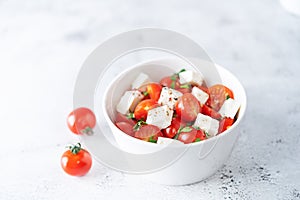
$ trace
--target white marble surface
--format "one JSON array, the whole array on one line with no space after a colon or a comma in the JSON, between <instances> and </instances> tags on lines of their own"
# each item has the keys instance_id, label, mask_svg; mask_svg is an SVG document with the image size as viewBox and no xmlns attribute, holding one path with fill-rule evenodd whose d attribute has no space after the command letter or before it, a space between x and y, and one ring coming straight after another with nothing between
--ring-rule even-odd
<instances>
[{"instance_id":1,"label":"white marble surface","mask_svg":"<svg viewBox=\"0 0 300 200\"><path fill-rule=\"evenodd\" d=\"M184 1L115 1L91 1L51 0L33 1L0 0L0 120L1 124L0 179L0 199L10 200L19 199L172 199L300 199L300 89L300 18L289 14L281 7L278 1L260 0L247 1L231 0L224 2L215 0L209 1L188 0ZM72 108L72 93L76 77L82 63L89 53L99 44L112 35L136 28L148 26L171 29L187 35L203 46L214 60L234 72L244 85L248 95L248 112L242 127L242 133L230 158L224 167L207 180L193 185L177 187L157 185L137 177L133 177L113 171L95 162L88 176L80 178L71 177L63 173L59 165L59 160L66 144L78 141L68 130L65 123L66 116Z\"/></svg>"}]
</instances>

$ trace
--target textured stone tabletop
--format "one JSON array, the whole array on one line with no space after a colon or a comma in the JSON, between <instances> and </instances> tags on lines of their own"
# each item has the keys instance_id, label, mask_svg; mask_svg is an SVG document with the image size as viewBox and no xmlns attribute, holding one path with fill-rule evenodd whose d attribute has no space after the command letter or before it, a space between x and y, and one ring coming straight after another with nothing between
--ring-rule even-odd
<instances>
[{"instance_id":1,"label":"textured stone tabletop","mask_svg":"<svg viewBox=\"0 0 300 200\"><path fill-rule=\"evenodd\" d=\"M0 200L25 199L144 199L278 199L287 200L300 198L300 76L300 18L286 12L277 1L266 0L240 1L236 0L222 1L199 1L195 0L177 1L115 1L73 1L69 0L51 1L34 1L0 0L0 121L1 125L0 166ZM77 142L77 138L69 132L65 123L67 115L72 108L72 95L76 77L84 60L95 47L111 36L122 32L141 27L151 27L166 28L185 34L204 47L215 62L226 67L238 77L245 87L248 98L248 107L246 116L241 126L242 131L230 158L222 168L215 175L200 183L180 187L158 185L138 177L134 177L111 170L95 162L89 174L81 178L76 178L65 175L59 165L60 155L64 152L66 144Z\"/></svg>"}]
</instances>

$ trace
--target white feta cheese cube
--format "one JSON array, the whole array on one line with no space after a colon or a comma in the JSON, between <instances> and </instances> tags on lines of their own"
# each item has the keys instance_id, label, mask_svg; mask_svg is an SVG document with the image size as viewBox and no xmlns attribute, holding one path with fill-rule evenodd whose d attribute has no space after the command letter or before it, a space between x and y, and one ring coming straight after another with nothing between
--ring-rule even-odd
<instances>
[{"instance_id":1,"label":"white feta cheese cube","mask_svg":"<svg viewBox=\"0 0 300 200\"><path fill-rule=\"evenodd\" d=\"M204 105L208 99L209 97L209 95L207 93L195 86L194 88L193 86L192 93L201 104L202 105Z\"/></svg>"},{"instance_id":2,"label":"white feta cheese cube","mask_svg":"<svg viewBox=\"0 0 300 200\"><path fill-rule=\"evenodd\" d=\"M208 137L212 137L216 135L218 133L219 125L219 121L212 118L206 115L200 113L198 114L193 126L198 127L204 131L208 134Z\"/></svg>"},{"instance_id":3,"label":"white feta cheese cube","mask_svg":"<svg viewBox=\"0 0 300 200\"><path fill-rule=\"evenodd\" d=\"M133 81L132 85L132 89L137 89L141 87L141 86L146 84L150 82L151 82L151 81L148 75L143 73L140 73L138 77Z\"/></svg>"},{"instance_id":4,"label":"white feta cheese cube","mask_svg":"<svg viewBox=\"0 0 300 200\"><path fill-rule=\"evenodd\" d=\"M146 123L154 125L162 129L166 128L171 125L172 118L173 114L174 111L166 105L162 106L159 107L155 108L154 108L148 111Z\"/></svg>"},{"instance_id":5,"label":"white feta cheese cube","mask_svg":"<svg viewBox=\"0 0 300 200\"><path fill-rule=\"evenodd\" d=\"M179 80L180 84L185 84L189 83L190 84L197 85L201 86L203 83L204 79L201 73L189 70L179 73Z\"/></svg>"},{"instance_id":6,"label":"white feta cheese cube","mask_svg":"<svg viewBox=\"0 0 300 200\"><path fill-rule=\"evenodd\" d=\"M220 114L224 117L228 117L232 119L234 118L240 107L240 103L237 101L231 98L230 98L226 100L225 101L219 111Z\"/></svg>"},{"instance_id":7,"label":"white feta cheese cube","mask_svg":"<svg viewBox=\"0 0 300 200\"><path fill-rule=\"evenodd\" d=\"M159 104L166 105L173 109L175 104L180 96L182 96L182 93L174 89L166 87L163 87L161 91L160 97L158 101Z\"/></svg>"},{"instance_id":8,"label":"white feta cheese cube","mask_svg":"<svg viewBox=\"0 0 300 200\"><path fill-rule=\"evenodd\" d=\"M184 143L178 140L173 139L169 138L162 137L158 137L157 144L164 145L180 145L184 144Z\"/></svg>"},{"instance_id":9,"label":"white feta cheese cube","mask_svg":"<svg viewBox=\"0 0 300 200\"><path fill-rule=\"evenodd\" d=\"M121 113L122 114L127 114L130 110L132 113L139 102L140 102L143 97L143 95L138 91L126 91L122 97L121 98L117 106L117 111Z\"/></svg>"}]
</instances>

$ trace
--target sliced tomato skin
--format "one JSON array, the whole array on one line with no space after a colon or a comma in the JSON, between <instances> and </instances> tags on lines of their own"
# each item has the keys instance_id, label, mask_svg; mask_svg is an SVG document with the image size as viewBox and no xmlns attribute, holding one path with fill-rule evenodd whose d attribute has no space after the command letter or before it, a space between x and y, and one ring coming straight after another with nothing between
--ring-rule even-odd
<instances>
[{"instance_id":1,"label":"sliced tomato skin","mask_svg":"<svg viewBox=\"0 0 300 200\"><path fill-rule=\"evenodd\" d=\"M147 116L148 112L148 110L152 109L159 106L159 105L156 100L151 99L147 99L142 101L136 106L134 113L135 119L140 120L142 120L146 121Z\"/></svg>"},{"instance_id":2,"label":"sliced tomato skin","mask_svg":"<svg viewBox=\"0 0 300 200\"><path fill-rule=\"evenodd\" d=\"M222 117L220 113L219 113L213 109L206 105L203 105L202 108L202 114L207 115L213 118L218 120L222 118L220 117Z\"/></svg>"},{"instance_id":3,"label":"sliced tomato skin","mask_svg":"<svg viewBox=\"0 0 300 200\"><path fill-rule=\"evenodd\" d=\"M177 139L182 142L186 144L188 144L194 142L196 138L197 132L197 130L195 128L191 127L191 131L187 132L181 132L178 137Z\"/></svg>"},{"instance_id":4,"label":"sliced tomato skin","mask_svg":"<svg viewBox=\"0 0 300 200\"><path fill-rule=\"evenodd\" d=\"M160 100L159 99L162 87L160 84L156 83L151 83L147 85L147 92L151 100L152 99L156 101Z\"/></svg>"},{"instance_id":5,"label":"sliced tomato skin","mask_svg":"<svg viewBox=\"0 0 300 200\"><path fill-rule=\"evenodd\" d=\"M185 93L180 97L175 106L176 112L181 119L187 122L191 122L195 120L198 114L199 113L201 112L201 108L199 103L197 99L190 93Z\"/></svg>"},{"instance_id":6,"label":"sliced tomato skin","mask_svg":"<svg viewBox=\"0 0 300 200\"><path fill-rule=\"evenodd\" d=\"M148 141L152 140L157 140L159 136L160 137L163 136L162 132L159 130L161 129L156 126L147 124L149 125L147 125L142 126L137 132L136 131L134 137L139 139L142 140L150 142Z\"/></svg>"},{"instance_id":7,"label":"sliced tomato skin","mask_svg":"<svg viewBox=\"0 0 300 200\"><path fill-rule=\"evenodd\" d=\"M132 125L135 125L135 121L132 119L128 118L124 115L120 113L117 113L115 121L116 123L119 122L126 122Z\"/></svg>"},{"instance_id":8,"label":"sliced tomato skin","mask_svg":"<svg viewBox=\"0 0 300 200\"><path fill-rule=\"evenodd\" d=\"M219 134L223 132L232 126L234 122L234 119L228 118L223 118L219 123L218 135Z\"/></svg>"},{"instance_id":9,"label":"sliced tomato skin","mask_svg":"<svg viewBox=\"0 0 300 200\"><path fill-rule=\"evenodd\" d=\"M133 136L134 136L135 133L133 127L135 125L130 124L126 122L117 122L116 125L119 129L128 135Z\"/></svg>"},{"instance_id":10,"label":"sliced tomato skin","mask_svg":"<svg viewBox=\"0 0 300 200\"><path fill-rule=\"evenodd\" d=\"M231 98L234 99L234 95L232 91L228 88L226 86L219 84L218 84L211 86L209 89L209 100L207 101L207 105L214 109L215 111L219 111L224 102L227 98Z\"/></svg>"}]
</instances>

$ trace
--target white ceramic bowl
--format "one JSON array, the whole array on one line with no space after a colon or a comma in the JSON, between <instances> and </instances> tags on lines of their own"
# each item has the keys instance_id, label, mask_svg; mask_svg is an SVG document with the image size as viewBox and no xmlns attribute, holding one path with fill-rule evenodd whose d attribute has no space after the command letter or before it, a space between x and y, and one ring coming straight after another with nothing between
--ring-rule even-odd
<instances>
[{"instance_id":1,"label":"white ceramic bowl","mask_svg":"<svg viewBox=\"0 0 300 200\"><path fill-rule=\"evenodd\" d=\"M212 175L225 163L229 156L240 132L239 125L245 113L246 107L246 96L244 88L235 76L227 70L220 66L215 67L220 76L218 81L207 80L208 83L213 83L220 82L234 91L235 99L241 103L238 118L232 127L221 134L207 140L187 145L183 145L175 148L182 148L183 154L175 161L166 167L152 173L143 175L146 178L158 183L170 185L180 185L189 184L200 181ZM124 92L130 88L130 85L139 73L143 72L149 75L153 81L159 81L162 77L167 76L183 68L193 68L178 60L165 58L146 62L136 65L124 71L112 81L105 93L103 105L104 115L118 145L120 149L127 152L137 154L145 154L160 151L164 146L139 140L124 133L115 126L114 122L116 111L116 106Z\"/></svg>"}]
</instances>

